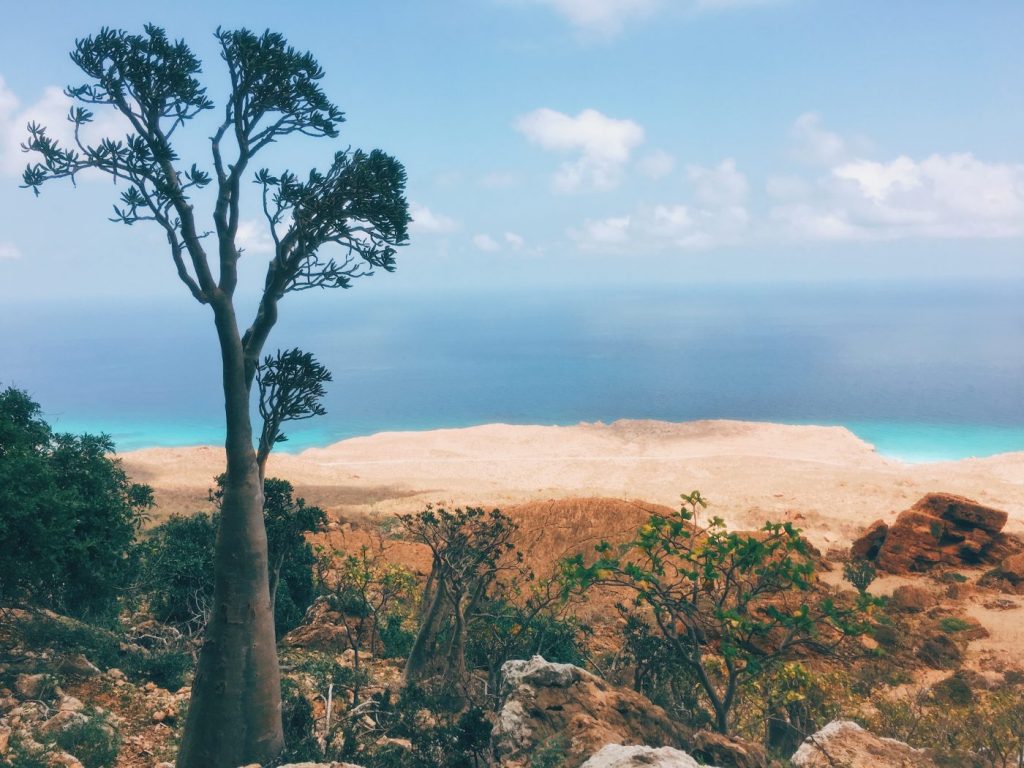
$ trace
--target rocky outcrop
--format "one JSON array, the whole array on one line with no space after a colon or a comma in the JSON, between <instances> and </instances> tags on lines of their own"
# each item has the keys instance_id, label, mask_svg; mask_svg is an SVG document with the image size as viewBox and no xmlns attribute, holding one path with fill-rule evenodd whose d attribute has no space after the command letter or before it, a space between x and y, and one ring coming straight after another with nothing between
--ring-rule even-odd
<instances>
[{"instance_id":1,"label":"rocky outcrop","mask_svg":"<svg viewBox=\"0 0 1024 768\"><path fill-rule=\"evenodd\" d=\"M862 535L855 540L851 546L850 553L851 558L859 560L873 560L877 557L878 553L888 534L889 526L882 520L875 520L865 531Z\"/></svg>"},{"instance_id":2,"label":"rocky outcrop","mask_svg":"<svg viewBox=\"0 0 1024 768\"><path fill-rule=\"evenodd\" d=\"M563 747L562 761L566 768L577 768L606 745L661 747L686 747L688 732L662 709L635 691L617 688L583 669L567 664L553 664L536 655L528 661L508 661L502 668L504 702L492 732L492 743L496 761L504 768L527 768L538 751L560 743Z\"/></svg>"},{"instance_id":3,"label":"rocky outcrop","mask_svg":"<svg viewBox=\"0 0 1024 768\"><path fill-rule=\"evenodd\" d=\"M883 521L876 521L851 546L851 556L875 561L879 569L896 574L926 571L937 566L964 567L995 563L1019 549L1019 543L1001 534L1008 518L1006 512L981 505L967 498L944 493L934 493L924 497L911 508L900 513L892 525L887 527Z\"/></svg>"},{"instance_id":4,"label":"rocky outcrop","mask_svg":"<svg viewBox=\"0 0 1024 768\"><path fill-rule=\"evenodd\" d=\"M670 747L654 748L647 746L608 744L582 764L582 768L701 768L702 764L685 752Z\"/></svg>"},{"instance_id":5,"label":"rocky outcrop","mask_svg":"<svg viewBox=\"0 0 1024 768\"><path fill-rule=\"evenodd\" d=\"M853 721L839 720L830 723L806 740L792 757L791 761L796 768L833 768L838 765L847 768L939 768L927 751L913 748L897 740L878 737L862 728Z\"/></svg>"},{"instance_id":6,"label":"rocky outcrop","mask_svg":"<svg viewBox=\"0 0 1024 768\"><path fill-rule=\"evenodd\" d=\"M302 624L286 634L282 640L283 644L289 647L335 652L341 652L353 646L348 629L344 626L342 614L332 609L328 601L322 598L316 601L307 611Z\"/></svg>"}]
</instances>

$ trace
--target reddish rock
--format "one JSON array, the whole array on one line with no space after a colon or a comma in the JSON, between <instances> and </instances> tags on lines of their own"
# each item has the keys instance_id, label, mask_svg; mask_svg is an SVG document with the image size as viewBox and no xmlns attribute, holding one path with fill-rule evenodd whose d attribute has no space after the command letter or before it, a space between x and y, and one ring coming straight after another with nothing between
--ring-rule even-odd
<instances>
[{"instance_id":1,"label":"reddish rock","mask_svg":"<svg viewBox=\"0 0 1024 768\"><path fill-rule=\"evenodd\" d=\"M928 494L909 509L902 512L888 529L877 551L876 561L879 568L892 573L921 572L939 566L959 567L995 562L1013 550L1011 542L1000 533L1007 520L1007 512L982 506L968 499L948 494ZM875 523L868 531L874 530L877 539L878 533Z\"/></svg>"},{"instance_id":2,"label":"reddish rock","mask_svg":"<svg viewBox=\"0 0 1024 768\"><path fill-rule=\"evenodd\" d=\"M897 610L906 613L920 613L933 606L936 602L934 596L928 590L912 585L901 585L895 589L890 599L890 605Z\"/></svg>"},{"instance_id":3,"label":"reddish rock","mask_svg":"<svg viewBox=\"0 0 1024 768\"><path fill-rule=\"evenodd\" d=\"M969 528L978 528L993 534L1001 532L1008 519L1008 512L983 506L967 498L945 493L934 493L926 496L917 502L912 509L922 511Z\"/></svg>"},{"instance_id":4,"label":"reddish rock","mask_svg":"<svg viewBox=\"0 0 1024 768\"><path fill-rule=\"evenodd\" d=\"M1016 586L1024 583L1024 553L1019 553L1005 558L997 569L999 578L1005 579L1007 581Z\"/></svg>"},{"instance_id":5,"label":"reddish rock","mask_svg":"<svg viewBox=\"0 0 1024 768\"><path fill-rule=\"evenodd\" d=\"M875 520L862 535L853 542L850 552L851 559L874 560L886 539L890 527L882 520Z\"/></svg>"}]
</instances>

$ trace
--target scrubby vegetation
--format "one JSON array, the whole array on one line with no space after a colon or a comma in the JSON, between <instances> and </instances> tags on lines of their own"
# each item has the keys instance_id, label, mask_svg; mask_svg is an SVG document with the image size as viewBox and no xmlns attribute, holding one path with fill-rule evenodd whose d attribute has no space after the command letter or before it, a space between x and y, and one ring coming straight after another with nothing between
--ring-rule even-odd
<instances>
[{"instance_id":1,"label":"scrubby vegetation","mask_svg":"<svg viewBox=\"0 0 1024 768\"><path fill-rule=\"evenodd\" d=\"M785 760L807 736L838 717L853 718L877 734L927 748L940 765L1018 768L1024 749L1024 672L969 670L964 649L986 630L956 605L964 591L992 588L957 571L942 571L878 597L875 565L854 559L843 563L842 574L853 590L822 574L831 567L791 524L770 524L751 532L730 531L718 517L697 518L707 502L696 492L684 496L678 512L656 511L620 540L581 545L537 576L516 517L498 510L437 506L393 520L345 526L340 537L327 534L324 510L305 503L285 480L267 479L265 509L280 646L286 751L282 759L351 761L368 768L485 766L493 757L492 726L503 703L502 665L538 655L590 669L612 685L632 689L662 708L682 732L716 731ZM0 401L0 524L11 536L25 536L25 548L8 547L1 567L4 607L0 628L0 747L0 765L10 768L50 765L54 754L69 752L88 768L128 764L125 752L174 756L211 600L212 562L220 492L211 492L212 509L143 529L152 494L126 478L104 438L55 437L25 393L7 389ZM572 744L557 733L539 741L530 766L567 766ZM86 538L56 537L32 516ZM932 670L930 685L917 684L924 669ZM24 498L39 491L46 505ZM404 561L398 550L423 558Z\"/></svg>"}]
</instances>

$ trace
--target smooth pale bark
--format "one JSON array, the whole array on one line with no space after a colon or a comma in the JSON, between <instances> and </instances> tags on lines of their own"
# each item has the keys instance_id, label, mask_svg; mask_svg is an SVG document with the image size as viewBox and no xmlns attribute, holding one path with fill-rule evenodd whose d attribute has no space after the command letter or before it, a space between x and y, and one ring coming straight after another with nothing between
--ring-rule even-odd
<instances>
[{"instance_id":1,"label":"smooth pale bark","mask_svg":"<svg viewBox=\"0 0 1024 768\"><path fill-rule=\"evenodd\" d=\"M226 443L227 467L215 557L215 582L213 607L200 654L185 730L177 761L177 768L232 768L251 763L269 763L284 747L281 713L280 680L268 566L268 550L264 519L262 477L253 445L249 406L251 378L247 377L242 345L232 305L227 301L213 307L222 354L227 434Z\"/></svg>"}]
</instances>

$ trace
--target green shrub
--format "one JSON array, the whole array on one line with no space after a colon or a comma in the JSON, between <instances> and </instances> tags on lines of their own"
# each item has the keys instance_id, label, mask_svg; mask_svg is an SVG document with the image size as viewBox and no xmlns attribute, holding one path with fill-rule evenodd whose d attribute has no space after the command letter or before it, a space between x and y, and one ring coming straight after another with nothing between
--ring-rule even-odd
<instances>
[{"instance_id":1,"label":"green shrub","mask_svg":"<svg viewBox=\"0 0 1024 768\"><path fill-rule=\"evenodd\" d=\"M282 714L286 751L283 757L289 762L315 761L323 757L314 733L315 722L311 705L294 681L284 677L282 681Z\"/></svg>"},{"instance_id":2,"label":"green shrub","mask_svg":"<svg viewBox=\"0 0 1024 768\"><path fill-rule=\"evenodd\" d=\"M391 614L386 616L379 632L381 642L379 655L383 658L406 658L411 650L415 637L415 632L406 626L406 621L404 616L397 614Z\"/></svg>"},{"instance_id":3,"label":"green shrub","mask_svg":"<svg viewBox=\"0 0 1024 768\"><path fill-rule=\"evenodd\" d=\"M972 626L968 621L955 617L944 617L939 621L939 625L943 632L949 634L953 634L967 630Z\"/></svg>"},{"instance_id":4,"label":"green shrub","mask_svg":"<svg viewBox=\"0 0 1024 768\"><path fill-rule=\"evenodd\" d=\"M219 513L210 514L200 513L188 517L176 516L150 531L140 547L140 594L157 620L174 625L189 633L200 633L205 626L213 591L214 552ZM320 508L307 506L302 498L294 498L291 483L270 477L265 482L265 510L272 585L277 584L275 596L275 622L279 637L298 625L315 596L313 577L314 554L303 534L320 529L327 518ZM210 494L214 504L219 505L221 495L219 490Z\"/></svg>"},{"instance_id":5,"label":"green shrub","mask_svg":"<svg viewBox=\"0 0 1024 768\"><path fill-rule=\"evenodd\" d=\"M172 649L167 649L131 656L131 662L124 671L131 677L137 677L154 683L160 687L175 692L184 686L193 669L194 663L191 654L183 651Z\"/></svg>"},{"instance_id":6,"label":"green shrub","mask_svg":"<svg viewBox=\"0 0 1024 768\"><path fill-rule=\"evenodd\" d=\"M131 483L117 460L109 458L115 447L108 436L55 434L41 416L41 408L24 392L10 387L0 393L0 540L17 545L0 548L0 605L25 604L53 609L61 614L103 623L114 622L120 610L119 601L132 581L134 536L153 502L150 488Z\"/></svg>"},{"instance_id":7,"label":"green shrub","mask_svg":"<svg viewBox=\"0 0 1024 768\"><path fill-rule=\"evenodd\" d=\"M92 715L84 721L73 723L59 732L56 738L57 746L76 757L87 768L112 768L117 760L121 742L120 736L104 717Z\"/></svg>"}]
</instances>

